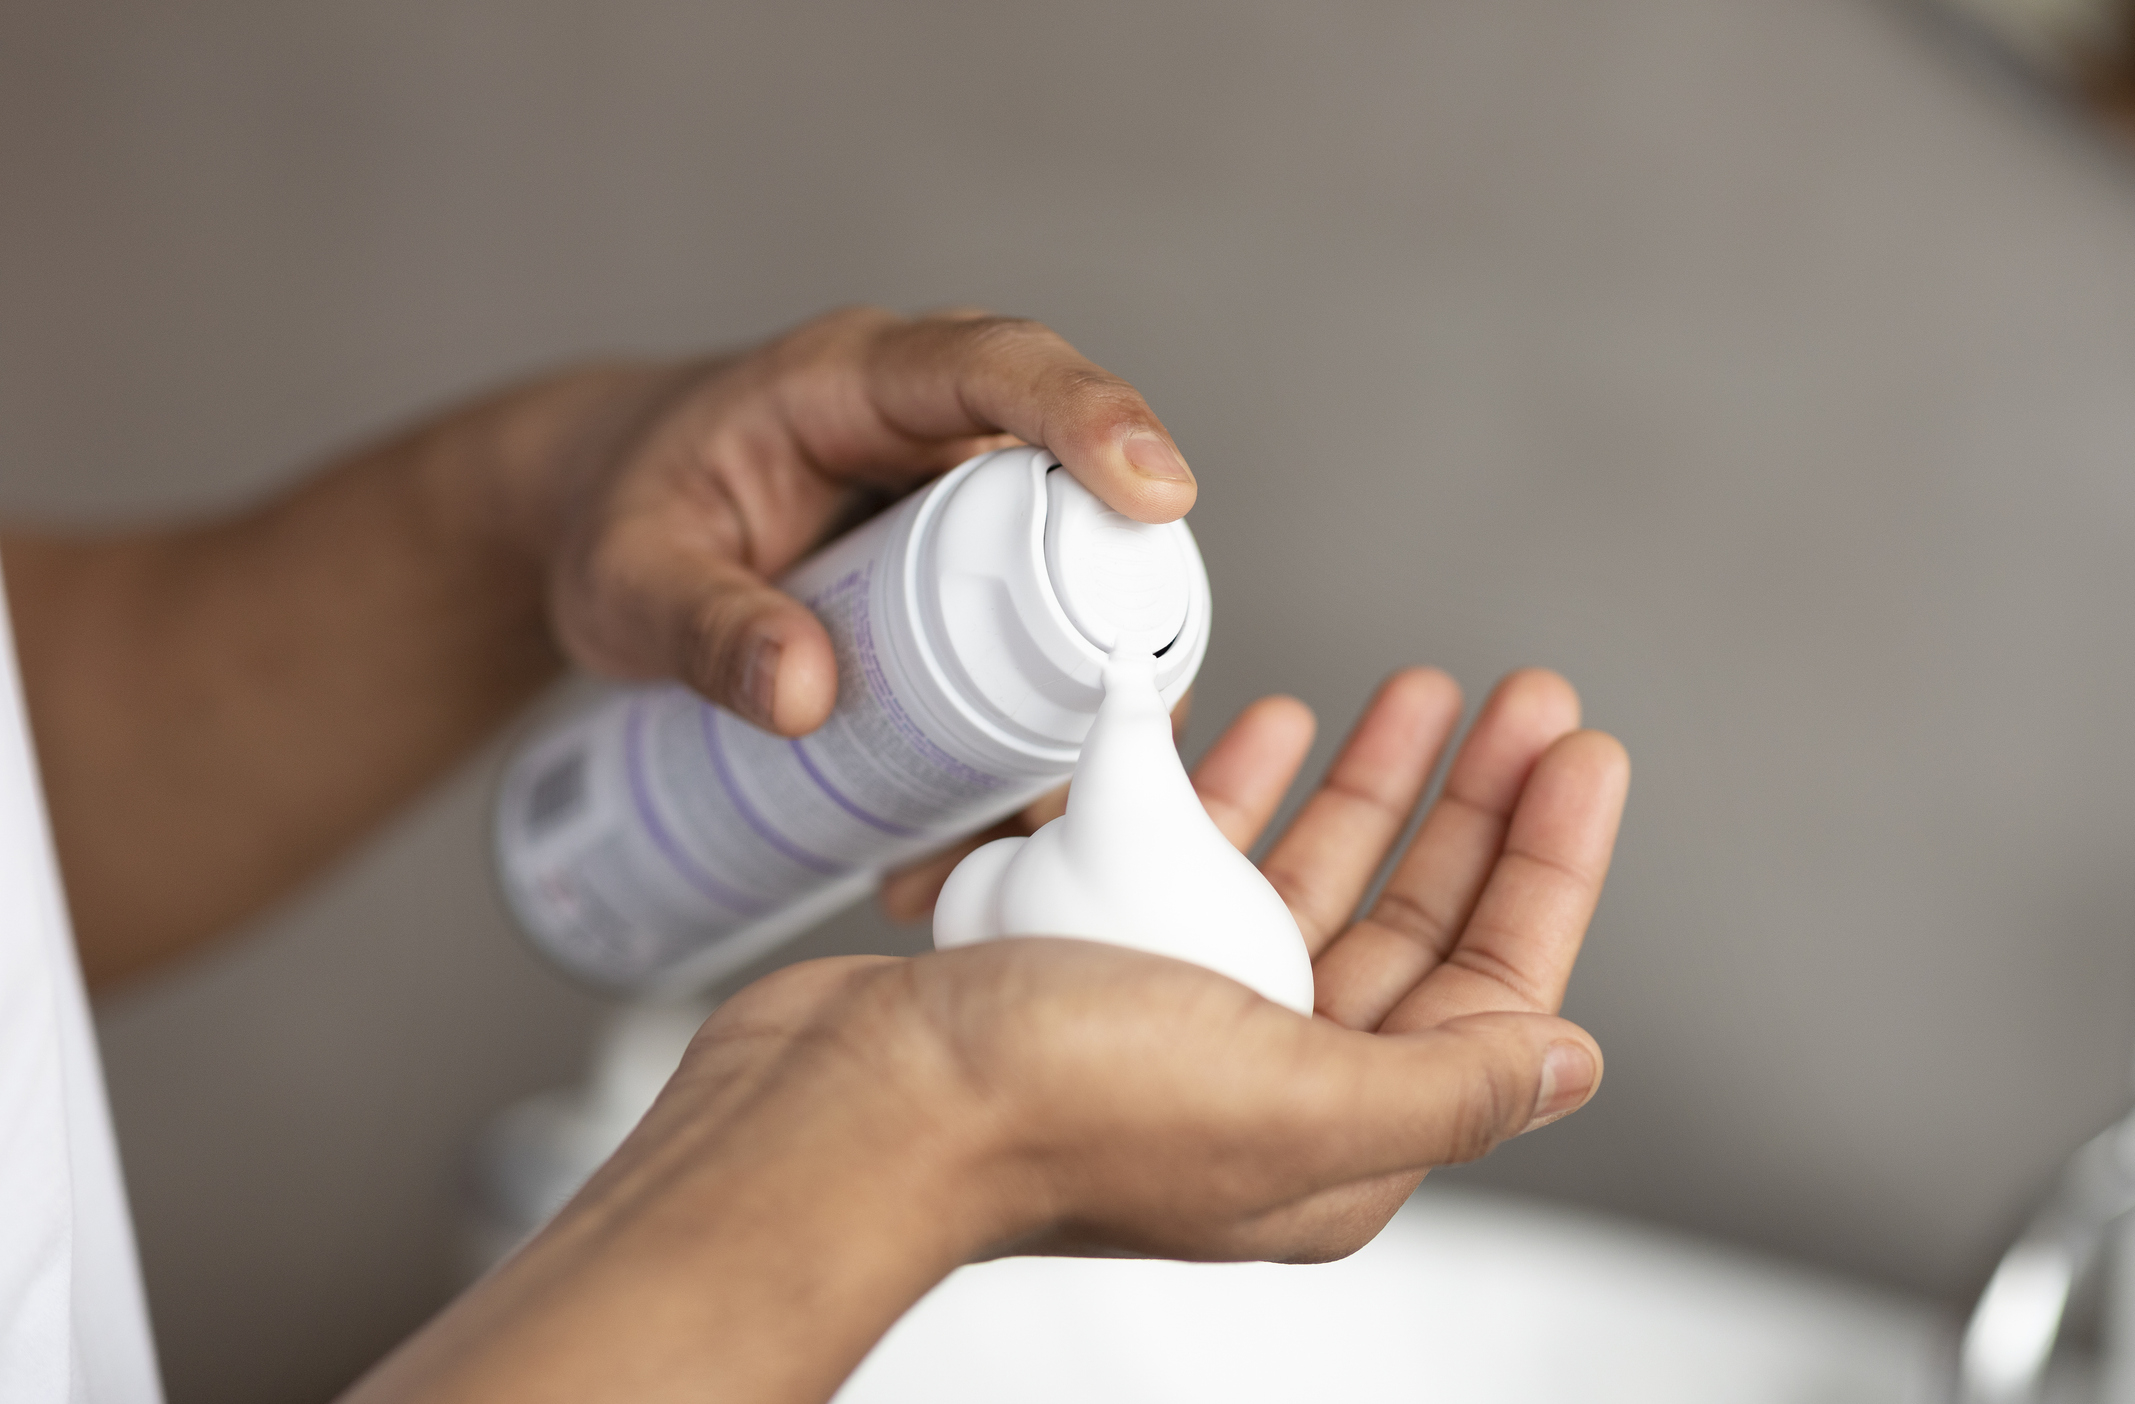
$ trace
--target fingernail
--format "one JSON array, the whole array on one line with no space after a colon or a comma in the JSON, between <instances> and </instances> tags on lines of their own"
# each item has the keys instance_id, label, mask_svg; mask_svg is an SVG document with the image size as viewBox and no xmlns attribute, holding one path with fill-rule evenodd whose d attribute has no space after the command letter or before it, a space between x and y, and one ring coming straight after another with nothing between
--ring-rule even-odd
<instances>
[{"instance_id":1,"label":"fingernail","mask_svg":"<svg viewBox=\"0 0 2135 1404\"><path fill-rule=\"evenodd\" d=\"M1590 1096L1595 1082L1596 1070L1594 1059L1584 1046L1569 1042L1559 1042L1549 1047L1545 1056L1540 1089L1533 1116L1522 1134L1559 1118L1582 1106Z\"/></svg>"},{"instance_id":2,"label":"fingernail","mask_svg":"<svg viewBox=\"0 0 2135 1404\"><path fill-rule=\"evenodd\" d=\"M760 637L748 644L738 688L738 700L747 713L750 720L767 729L773 727L779 665L782 653L782 643L772 638Z\"/></svg>"},{"instance_id":3,"label":"fingernail","mask_svg":"<svg viewBox=\"0 0 2135 1404\"><path fill-rule=\"evenodd\" d=\"M1125 440L1123 450L1129 463L1144 476L1165 481L1193 481L1193 475L1177 449L1161 437L1147 433L1136 433Z\"/></svg>"}]
</instances>

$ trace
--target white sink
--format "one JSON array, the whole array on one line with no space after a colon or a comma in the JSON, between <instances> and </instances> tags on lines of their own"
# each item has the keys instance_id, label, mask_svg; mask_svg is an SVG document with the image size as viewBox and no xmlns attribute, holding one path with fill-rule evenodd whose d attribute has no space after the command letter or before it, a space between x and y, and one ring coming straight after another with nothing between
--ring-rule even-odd
<instances>
[{"instance_id":1,"label":"white sink","mask_svg":"<svg viewBox=\"0 0 2135 1404\"><path fill-rule=\"evenodd\" d=\"M843 1404L995 1404L1130 1404L1187 1401L1457 1401L1462 1404L1877 1404L1940 1400L1950 1327L1924 1304L1694 1240L1532 1202L1427 1186L1372 1245L1344 1262L1323 1266L1215 1265L1103 1260L1016 1259L959 1269L895 1326L836 1398Z\"/></svg>"},{"instance_id":2,"label":"white sink","mask_svg":"<svg viewBox=\"0 0 2135 1404\"><path fill-rule=\"evenodd\" d=\"M1311 1267L1021 1258L960 1269L920 1303L881 1342L837 1398L845 1404L1131 1404L1188 1401L1446 1401L1451 1404L1922 1404L1946 1398L1940 1364L1954 1355L1954 1327L1925 1304L1697 1240L1578 1211L1428 1183L1375 1242L1345 1262ZM526 1100L498 1119L485 1139L481 1196L469 1224L469 1276L487 1268L549 1216L611 1151L649 1104L707 1010L693 1006L645 1005L622 1011L602 1038L588 1083ZM2049 1398L2096 1398L2088 1379L2071 1377Z\"/></svg>"}]
</instances>

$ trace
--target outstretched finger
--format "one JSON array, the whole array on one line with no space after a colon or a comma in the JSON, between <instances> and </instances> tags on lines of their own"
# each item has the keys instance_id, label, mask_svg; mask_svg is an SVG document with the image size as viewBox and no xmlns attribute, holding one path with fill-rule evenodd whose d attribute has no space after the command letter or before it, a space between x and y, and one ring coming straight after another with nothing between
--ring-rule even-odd
<instances>
[{"instance_id":1,"label":"outstretched finger","mask_svg":"<svg viewBox=\"0 0 2135 1404\"><path fill-rule=\"evenodd\" d=\"M1293 913L1311 951L1317 955L1348 922L1373 877L1408 821L1459 718L1462 701L1457 683L1436 669L1410 668L1391 676L1381 687L1351 733L1320 786L1263 861L1263 872Z\"/></svg>"},{"instance_id":2,"label":"outstretched finger","mask_svg":"<svg viewBox=\"0 0 2135 1404\"><path fill-rule=\"evenodd\" d=\"M1606 734L1586 730L1558 740L1535 767L1512 818L1501 855L1457 943L1414 990L1397 1003L1379 1026L1388 1033L1419 1029L1488 1009L1553 1012L1560 1006L1571 971L1603 887L1628 787L1630 764L1621 744Z\"/></svg>"},{"instance_id":3,"label":"outstretched finger","mask_svg":"<svg viewBox=\"0 0 2135 1404\"><path fill-rule=\"evenodd\" d=\"M1319 1012L1350 1028L1371 1029L1452 950L1498 860L1508 824L1533 767L1548 747L1579 724L1578 696L1563 678L1545 670L1522 670L1503 679L1485 705L1450 766L1445 785L1371 911L1318 955L1315 968Z\"/></svg>"},{"instance_id":4,"label":"outstretched finger","mask_svg":"<svg viewBox=\"0 0 2135 1404\"><path fill-rule=\"evenodd\" d=\"M1311 746L1316 727L1312 711L1299 700L1285 696L1263 697L1246 708L1211 746L1193 771L1193 785L1212 821L1237 848L1246 852L1259 839L1298 773Z\"/></svg>"}]
</instances>

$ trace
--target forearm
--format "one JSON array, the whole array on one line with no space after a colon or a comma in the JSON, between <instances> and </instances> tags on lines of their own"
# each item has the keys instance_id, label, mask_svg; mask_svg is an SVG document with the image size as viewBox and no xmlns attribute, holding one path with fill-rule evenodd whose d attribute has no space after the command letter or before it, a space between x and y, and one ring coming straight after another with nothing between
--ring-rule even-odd
<instances>
[{"instance_id":1,"label":"forearm","mask_svg":"<svg viewBox=\"0 0 2135 1404\"><path fill-rule=\"evenodd\" d=\"M622 431L660 379L650 371L589 372L477 405L333 467L286 495L230 519L186 527L106 536L11 533L0 547L47 795L85 964L92 980L109 980L181 951L241 920L315 872L436 777L554 676L561 665L544 616L543 557L573 461Z\"/></svg>"},{"instance_id":2,"label":"forearm","mask_svg":"<svg viewBox=\"0 0 2135 1404\"><path fill-rule=\"evenodd\" d=\"M550 1399L580 1404L718 1400L746 1404L808 1404L827 1399L902 1311L987 1242L989 1219L975 1137L952 1126L944 1105L917 1107L895 1096L887 1079L867 1074L799 1087L780 1077L771 1095L699 1097L681 1078L627 1145L550 1227L363 1379L341 1404L511 1404Z\"/></svg>"}]
</instances>

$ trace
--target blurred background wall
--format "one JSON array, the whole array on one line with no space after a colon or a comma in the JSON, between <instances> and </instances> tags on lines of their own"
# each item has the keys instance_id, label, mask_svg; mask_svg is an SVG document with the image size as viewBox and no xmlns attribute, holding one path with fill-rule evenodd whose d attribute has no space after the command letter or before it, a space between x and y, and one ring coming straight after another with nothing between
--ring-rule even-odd
<instances>
[{"instance_id":1,"label":"blurred background wall","mask_svg":"<svg viewBox=\"0 0 2135 1404\"><path fill-rule=\"evenodd\" d=\"M314 4L0 4L0 507L89 521L206 509L262 491L351 440L497 378L587 354L744 343L837 301L979 302L1044 318L1151 394L1203 477L1200 532L1220 602L1195 739L1261 691L1297 691L1337 730L1387 668L1415 658L1444 664L1478 695L1503 669L1540 661L1568 673L1638 766L1620 861L1570 1002L1610 1053L1609 1085L1589 1111L1462 1174L1730 1239L1954 1301L1973 1290L2038 1178L2127 1099L2135 1000L2135 648L2135 185L2124 165L1901 13L1868 0L1371 0L1079 3L391 0ZM467 1137L491 1110L573 1073L599 1007L541 970L515 941L488 885L481 826L494 749L315 892L202 961L104 999L100 1026L174 1400L323 1398L443 1299ZM803 948L913 950L924 936L854 915Z\"/></svg>"}]
</instances>

